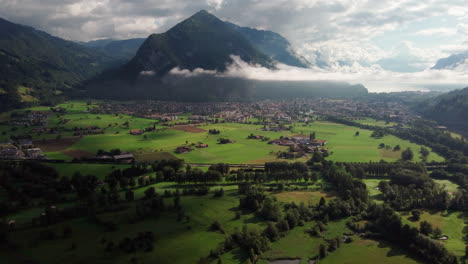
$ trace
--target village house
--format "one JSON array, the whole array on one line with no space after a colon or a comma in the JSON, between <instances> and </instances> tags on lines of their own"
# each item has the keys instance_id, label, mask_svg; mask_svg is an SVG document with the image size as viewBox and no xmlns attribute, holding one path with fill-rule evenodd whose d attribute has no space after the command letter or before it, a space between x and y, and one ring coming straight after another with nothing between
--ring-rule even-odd
<instances>
[{"instance_id":1,"label":"village house","mask_svg":"<svg viewBox=\"0 0 468 264\"><path fill-rule=\"evenodd\" d=\"M122 153L119 155L115 155L114 154L113 159L118 162L123 162L130 163L135 161L134 155L130 153Z\"/></svg>"},{"instance_id":2,"label":"village house","mask_svg":"<svg viewBox=\"0 0 468 264\"><path fill-rule=\"evenodd\" d=\"M18 139L17 141L17 145L22 149L29 149L34 147L32 140L29 138L24 138L22 139Z\"/></svg>"},{"instance_id":3,"label":"village house","mask_svg":"<svg viewBox=\"0 0 468 264\"><path fill-rule=\"evenodd\" d=\"M139 129L132 129L131 131L130 129L130 134L133 135L142 135L144 133L143 130Z\"/></svg>"},{"instance_id":4,"label":"village house","mask_svg":"<svg viewBox=\"0 0 468 264\"><path fill-rule=\"evenodd\" d=\"M41 149L39 148L32 148L24 150L28 158L33 159L40 159L45 157L42 153Z\"/></svg>"},{"instance_id":5,"label":"village house","mask_svg":"<svg viewBox=\"0 0 468 264\"><path fill-rule=\"evenodd\" d=\"M329 142L326 140L320 140L314 139L316 140L312 140L309 144L309 145L318 147L322 147L326 145Z\"/></svg>"},{"instance_id":6,"label":"village house","mask_svg":"<svg viewBox=\"0 0 468 264\"><path fill-rule=\"evenodd\" d=\"M15 146L10 144L11 145L0 145L0 159L14 160L19 159L24 159L25 156L23 152Z\"/></svg>"},{"instance_id":7,"label":"village house","mask_svg":"<svg viewBox=\"0 0 468 264\"><path fill-rule=\"evenodd\" d=\"M180 154L184 154L189 152L192 151L192 148L188 146L180 146L176 148L175 153Z\"/></svg>"},{"instance_id":8,"label":"village house","mask_svg":"<svg viewBox=\"0 0 468 264\"><path fill-rule=\"evenodd\" d=\"M202 143L202 144L197 145L197 148L207 148L208 146L208 144L206 144Z\"/></svg>"}]
</instances>

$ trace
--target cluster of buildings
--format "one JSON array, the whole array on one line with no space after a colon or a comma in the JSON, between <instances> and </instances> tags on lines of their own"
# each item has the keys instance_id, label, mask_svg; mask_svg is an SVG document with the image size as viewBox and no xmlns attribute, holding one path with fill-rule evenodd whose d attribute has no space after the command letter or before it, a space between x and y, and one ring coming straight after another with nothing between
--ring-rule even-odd
<instances>
[{"instance_id":1,"label":"cluster of buildings","mask_svg":"<svg viewBox=\"0 0 468 264\"><path fill-rule=\"evenodd\" d=\"M45 159L46 157L42 152L40 148L35 147L31 139L18 139L14 142L0 143L0 159L7 160L12 160L33 159Z\"/></svg>"},{"instance_id":2,"label":"cluster of buildings","mask_svg":"<svg viewBox=\"0 0 468 264\"><path fill-rule=\"evenodd\" d=\"M43 127L47 126L49 114L48 111L27 111L23 112L13 112L11 115L10 125L23 126L43 126Z\"/></svg>"},{"instance_id":3,"label":"cluster of buildings","mask_svg":"<svg viewBox=\"0 0 468 264\"><path fill-rule=\"evenodd\" d=\"M288 152L280 153L280 157L285 158L296 158L301 157L308 153L312 153L316 151L327 152L328 150L324 147L328 142L327 140L313 139L309 136L297 135L299 136L287 137L280 137L279 139L271 140L267 143L270 144L289 147Z\"/></svg>"}]
</instances>

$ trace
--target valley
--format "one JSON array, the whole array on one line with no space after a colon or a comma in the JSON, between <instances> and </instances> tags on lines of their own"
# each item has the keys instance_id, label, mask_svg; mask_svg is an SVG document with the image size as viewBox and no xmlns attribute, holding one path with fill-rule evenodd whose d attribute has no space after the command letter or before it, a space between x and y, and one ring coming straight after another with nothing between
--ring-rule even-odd
<instances>
[{"instance_id":1,"label":"valley","mask_svg":"<svg viewBox=\"0 0 468 264\"><path fill-rule=\"evenodd\" d=\"M17 264L149 264L317 264L321 263L464 264L468 258L468 121L468 88L442 93L467 81L463 74L467 52L462 52L465 24L452 24L462 8L445 9L435 3L376 3L346 2L282 3L255 1L165 2L161 1L109 2L67 1L61 4L45 0L34 8L35 2L11 1L2 5L0 29L0 263ZM440 9L452 16L442 21L451 28L425 28L422 17ZM429 48L433 36L444 50ZM366 86L381 89L386 93L371 93ZM418 21L418 25L404 22L410 18ZM452 42L446 44L441 36L449 37ZM428 13L424 5L435 6Z\"/></svg>"}]
</instances>

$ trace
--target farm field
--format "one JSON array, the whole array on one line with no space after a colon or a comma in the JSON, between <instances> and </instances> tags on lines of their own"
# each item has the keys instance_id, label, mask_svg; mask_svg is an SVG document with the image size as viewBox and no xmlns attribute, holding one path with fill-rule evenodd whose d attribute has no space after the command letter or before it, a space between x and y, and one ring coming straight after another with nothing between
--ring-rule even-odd
<instances>
[{"instance_id":1,"label":"farm field","mask_svg":"<svg viewBox=\"0 0 468 264\"><path fill-rule=\"evenodd\" d=\"M139 161L149 161L162 158L181 158L190 163L216 163L220 162L254 164L261 164L271 161L277 161L276 153L280 151L286 151L287 147L271 145L259 140L246 139L249 134L260 135L274 139L300 134L307 135L315 131L317 139L326 139L329 143L325 146L330 152L329 160L349 162L388 161L397 161L400 157L401 151L377 147L382 143L391 148L399 144L402 150L410 147L415 153L415 160L421 160L417 152L421 146L390 135L377 139L370 137L371 131L334 123L316 121L306 126L301 123L294 123L292 131L277 132L262 131L262 125L231 123L203 124L197 127L187 126L163 127L154 120L124 115L93 114L88 111L96 105L86 103L82 101L73 101L58 106L68 110L65 114L51 113L48 124L49 127L61 127L59 134L44 134L40 136L34 136L35 144L46 152L48 158L69 160L76 158L94 156L99 149L108 150L118 148L124 151L131 151ZM78 127L89 127L96 126L102 129L105 134L80 137L73 137L73 128ZM6 141L10 134L30 134L31 128L17 127L14 133L9 126L1 125L0 132L6 132L1 136L1 140ZM208 144L208 148L199 149L192 146L193 151L183 154L175 154L174 150L179 146L188 145L197 145L201 143ZM142 129L156 125L157 131L135 136L129 134L130 129ZM217 144L220 137L234 140L233 144ZM430 153L428 160L443 161L442 157L434 153ZM208 129L215 129L221 131L219 135L208 135ZM50 108L44 107L36 107L28 109L45 111ZM310 157L306 156L296 160L305 161ZM181 123L188 114L179 117ZM355 136L356 131L360 132L360 136Z\"/></svg>"}]
</instances>

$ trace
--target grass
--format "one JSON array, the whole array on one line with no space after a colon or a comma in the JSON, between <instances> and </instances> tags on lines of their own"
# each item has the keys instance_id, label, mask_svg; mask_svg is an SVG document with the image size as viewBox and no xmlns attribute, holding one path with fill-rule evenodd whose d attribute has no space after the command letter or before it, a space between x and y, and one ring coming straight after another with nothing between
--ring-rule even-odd
<instances>
[{"instance_id":1,"label":"grass","mask_svg":"<svg viewBox=\"0 0 468 264\"><path fill-rule=\"evenodd\" d=\"M387 122L382 120L378 120L370 118L363 118L365 119L355 120L355 122L365 125L368 125L382 127L390 127L398 125L397 123L393 122Z\"/></svg>"},{"instance_id":2,"label":"grass","mask_svg":"<svg viewBox=\"0 0 468 264\"><path fill-rule=\"evenodd\" d=\"M291 192L283 192L275 194L272 196L276 197L279 202L288 203L295 202L297 205L303 202L306 206L310 203L315 204L317 204L323 196L326 200L332 199L334 196L328 193L327 193L320 191L293 191Z\"/></svg>"},{"instance_id":3,"label":"grass","mask_svg":"<svg viewBox=\"0 0 468 264\"><path fill-rule=\"evenodd\" d=\"M421 146L398 138L392 135L388 135L378 139L370 137L373 131L371 131L329 122L315 122L306 127L295 127L296 131L302 134L307 134L313 131L316 131L316 137L320 139L327 139L329 142L326 146L332 154L329 159L336 161L353 162L358 162L379 161L382 159L388 161L395 161L399 159L401 155L401 151L389 151L377 148L381 143L393 147L400 144L401 149L411 148L415 153L419 150ZM431 152L427 160L443 161L444 159L438 155ZM356 131L360 132L360 136L355 136ZM420 157L415 157L417 161L421 161Z\"/></svg>"},{"instance_id":4,"label":"grass","mask_svg":"<svg viewBox=\"0 0 468 264\"><path fill-rule=\"evenodd\" d=\"M76 163L78 164L60 163L50 163L49 166L54 167L61 176L65 176L72 177L75 172L79 172L83 175L96 175L99 179L103 179L105 176L109 175L109 173L118 168L123 169L130 167L130 165L104 164L82 164Z\"/></svg>"},{"instance_id":5,"label":"grass","mask_svg":"<svg viewBox=\"0 0 468 264\"><path fill-rule=\"evenodd\" d=\"M271 244L271 249L266 252L262 255L262 260L258 263L263 264L268 263L267 259L268 260L283 258L296 259L301 259L303 264L307 263L307 260L313 257L318 254L319 245L324 242L322 238L313 237L306 233L305 234L305 230L314 226L315 224L314 222L310 222L302 227L297 227L289 232L286 236Z\"/></svg>"},{"instance_id":6,"label":"grass","mask_svg":"<svg viewBox=\"0 0 468 264\"><path fill-rule=\"evenodd\" d=\"M66 113L62 115L53 112L49 119L49 127L61 127L60 137L64 138L71 137L75 127L99 126L106 134L85 136L73 145L59 151L54 150L46 153L50 158L70 160L74 158L63 153L69 151L82 151L91 155L95 153L100 149L108 150L119 147L122 151L131 151L140 161L150 161L161 158L181 158L190 163L216 163L220 162L235 163L258 164L278 160L275 155L279 151L285 151L289 148L267 144L259 140L250 140L246 138L250 134L261 135L274 139L284 136L289 136L316 132L317 139L325 139L330 142L325 146L331 154L329 160L348 162L389 161L395 161L400 158L401 152L377 148L380 143L390 146L400 145L402 150L411 147L416 154L421 146L399 138L389 135L379 139L370 138L372 131L329 122L315 122L305 126L301 123L293 124L293 130L289 132L269 132L261 130L262 125L255 125L231 123L206 124L199 127L206 130L215 129L222 131L220 135L210 135L206 133L193 133L171 129L156 124L158 131L135 136L129 134L129 129L141 129L155 125L155 120L124 115L92 114L88 110L94 108L94 104L89 105L83 101L73 101L58 105L67 109ZM12 131L10 126L0 126L0 132L5 132L5 135L0 135L0 141L5 140L12 134L30 134L31 128L17 127L17 131ZM191 152L184 154L175 154L174 150L179 146L187 144L194 145L201 143L209 144L208 148L201 149L195 148ZM232 139L236 143L220 145L216 142L221 137ZM54 139L57 134L43 134L34 138L35 140L48 139ZM432 152L427 160L443 161L443 158ZM50 107L33 107L28 110L48 110ZM302 161L308 160L309 155L297 160ZM360 136L355 136L355 131L360 131ZM127 128L123 123L130 123ZM185 114L180 117L184 118L189 114ZM417 162L421 159L416 157Z\"/></svg>"},{"instance_id":7,"label":"grass","mask_svg":"<svg viewBox=\"0 0 468 264\"><path fill-rule=\"evenodd\" d=\"M327 256L327 257L320 261L321 264L343 263L350 264L372 263L393 264L414 264L418 263L417 261L406 254L405 252L391 244L381 241L377 241L365 239L356 236L352 236L354 242L346 244L341 244L341 247Z\"/></svg>"},{"instance_id":8,"label":"grass","mask_svg":"<svg viewBox=\"0 0 468 264\"><path fill-rule=\"evenodd\" d=\"M234 209L238 204L237 191L233 189L228 189L223 197L213 199L211 195L201 197L197 196L187 197L182 197L181 202L186 215L190 216L190 220L178 222L176 212L166 213L158 218L150 217L135 223L130 223L127 217L135 212L133 205L125 211L100 214L100 218L114 221L120 229L115 232L107 232L86 218L76 219L66 223L74 228L72 237L36 242L37 232L47 228L39 228L19 230L12 234L13 240L21 245L21 253L24 257L35 260L41 263L119 263L129 263L130 258L134 256L138 257L141 263L197 263L200 258L208 255L210 250L216 248L224 239L221 233L208 231L209 225L216 220L220 221L227 232L232 232L246 224L251 228L257 228L264 227L264 223L259 222L252 214L242 215L240 219L235 219ZM104 251L105 245L101 243L102 238L115 243L125 237L134 237L138 232L152 230L156 238L154 250L148 253L140 251L132 254L125 254L117 251L109 252ZM47 227L59 234L64 224L58 224ZM77 250L68 250L73 241L77 246ZM4 258L11 257L11 252L1 252ZM172 199L165 199L166 206L172 204ZM28 213L33 217L38 211Z\"/></svg>"},{"instance_id":9,"label":"grass","mask_svg":"<svg viewBox=\"0 0 468 264\"><path fill-rule=\"evenodd\" d=\"M445 188L448 192L453 194L454 193L458 191L459 185L449 180L438 180L434 179L434 181L441 185L445 187Z\"/></svg>"},{"instance_id":10,"label":"grass","mask_svg":"<svg viewBox=\"0 0 468 264\"><path fill-rule=\"evenodd\" d=\"M379 149L378 144L383 143L391 147L399 144L402 150L410 146L416 153L421 146L399 138L389 135L379 139L370 138L372 131L329 122L315 122L305 126L301 123L293 124L293 130L289 132L269 132L261 130L262 126L256 125L230 123L206 124L199 127L206 130L215 129L222 131L220 135L210 135L206 133L192 133L164 127L160 125L154 120L124 115L93 114L88 111L96 105L80 101L73 101L58 105L67 109L66 114L51 113L49 120L49 127L61 127L60 137L65 138L72 136L74 127L99 126L106 134L86 136L71 146L67 146L65 150L47 152L48 157L69 160L74 158L63 153L69 151L80 151L92 155L100 149L109 150L113 148L119 148L123 151L132 151L140 161L150 161L161 158L181 158L190 163L215 163L219 162L260 164L278 160L275 155L279 151L286 151L287 147L270 145L263 141L246 139L249 134L262 135L272 139L299 134L307 135L312 132L316 132L317 139L325 139L329 141L326 147L331 154L329 159L336 161L352 162L385 161L395 161L400 158L401 151ZM194 148L191 152L184 154L175 154L174 149L187 143L196 145L202 142L208 144L208 148L200 149ZM11 133L18 134L30 134L30 128L18 127L18 131L12 132L9 126L0 126L0 132L6 132L1 137L7 139ZM138 136L129 135L129 129L142 129L156 124L158 131ZM221 137L232 139L236 143L220 145L216 142ZM57 134L44 134L39 136L35 136L35 140L48 139L54 139ZM430 153L428 160L442 161L443 158L434 153ZM33 107L28 110L48 110L50 107ZM309 155L297 160L302 161L308 160ZM381 122L374 120L366 119L366 122ZM360 136L355 136L356 131L360 132ZM183 120L188 114L179 117ZM130 123L127 128L123 123Z\"/></svg>"},{"instance_id":11,"label":"grass","mask_svg":"<svg viewBox=\"0 0 468 264\"><path fill-rule=\"evenodd\" d=\"M429 212L425 211L421 216L420 220L414 222L409 220L407 215L403 217L404 222L419 228L420 222L425 221L432 223L433 227L437 227L441 229L443 235L447 235L449 239L443 242L447 249L452 252L458 256L465 256L465 243L463 237L463 229L465 226L465 220L466 216L460 212Z\"/></svg>"}]
</instances>

